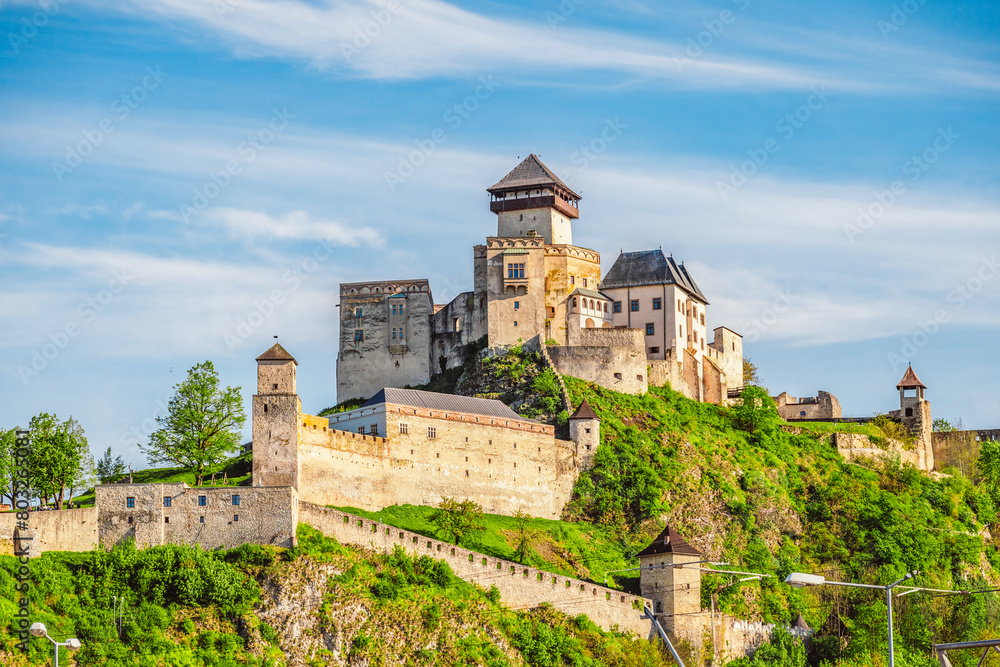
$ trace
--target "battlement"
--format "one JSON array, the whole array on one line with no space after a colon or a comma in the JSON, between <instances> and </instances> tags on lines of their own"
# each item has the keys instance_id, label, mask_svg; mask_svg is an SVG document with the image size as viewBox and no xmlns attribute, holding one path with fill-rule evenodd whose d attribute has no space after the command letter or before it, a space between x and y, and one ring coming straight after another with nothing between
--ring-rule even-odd
<instances>
[{"instance_id":1,"label":"battlement","mask_svg":"<svg viewBox=\"0 0 1000 667\"><path fill-rule=\"evenodd\" d=\"M379 281L370 281L350 283L341 283L340 288L340 296L373 294L382 295L397 293L430 293L429 281L425 279L413 279L411 280Z\"/></svg>"}]
</instances>

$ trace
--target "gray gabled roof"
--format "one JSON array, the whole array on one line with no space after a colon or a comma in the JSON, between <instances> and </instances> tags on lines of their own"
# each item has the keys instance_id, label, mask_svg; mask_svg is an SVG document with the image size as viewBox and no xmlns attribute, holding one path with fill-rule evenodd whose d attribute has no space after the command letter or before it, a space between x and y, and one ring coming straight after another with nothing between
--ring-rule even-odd
<instances>
[{"instance_id":1,"label":"gray gabled roof","mask_svg":"<svg viewBox=\"0 0 1000 667\"><path fill-rule=\"evenodd\" d=\"M536 155L531 154L519 164L502 179L487 190L492 193L518 188L553 186L559 186L577 199L581 198L545 165Z\"/></svg>"},{"instance_id":2,"label":"gray gabled roof","mask_svg":"<svg viewBox=\"0 0 1000 667\"><path fill-rule=\"evenodd\" d=\"M653 250L621 253L600 284L600 290L625 287L635 287L649 285L676 284L705 304L709 303L684 266L676 263L673 257L666 257L661 249Z\"/></svg>"},{"instance_id":3,"label":"gray gabled roof","mask_svg":"<svg viewBox=\"0 0 1000 667\"><path fill-rule=\"evenodd\" d=\"M275 343L272 347L256 358L256 361L293 361L297 366L297 362L280 344Z\"/></svg>"},{"instance_id":4,"label":"gray gabled roof","mask_svg":"<svg viewBox=\"0 0 1000 667\"><path fill-rule=\"evenodd\" d=\"M611 297L600 292L584 288L577 288L568 296L574 296L578 295L590 298L601 299L610 301L614 300Z\"/></svg>"},{"instance_id":5,"label":"gray gabled roof","mask_svg":"<svg viewBox=\"0 0 1000 667\"><path fill-rule=\"evenodd\" d=\"M505 404L498 400L447 394L410 389L392 388L383 388L361 407L368 407L385 403L428 409L488 416L529 422L533 421L520 416Z\"/></svg>"}]
</instances>

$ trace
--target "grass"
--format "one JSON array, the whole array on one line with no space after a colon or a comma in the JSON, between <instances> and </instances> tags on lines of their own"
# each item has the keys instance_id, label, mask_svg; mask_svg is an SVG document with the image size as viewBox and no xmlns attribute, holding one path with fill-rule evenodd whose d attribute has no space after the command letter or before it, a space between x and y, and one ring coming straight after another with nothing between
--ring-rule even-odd
<instances>
[{"instance_id":1,"label":"grass","mask_svg":"<svg viewBox=\"0 0 1000 667\"><path fill-rule=\"evenodd\" d=\"M589 523L530 518L524 522L530 544L523 564L564 576L571 576L604 585L606 572L636 567L638 562L634 557L635 547L621 543L610 530ZM462 546L499 558L520 562L517 551L519 523L517 518L502 515L484 514L485 530L462 540ZM408 505L395 505L376 512L347 507L337 509L436 539L446 539L429 519L436 510L432 507ZM627 591L637 590L638 578L634 573L618 573L608 577L606 585Z\"/></svg>"},{"instance_id":2,"label":"grass","mask_svg":"<svg viewBox=\"0 0 1000 667\"><path fill-rule=\"evenodd\" d=\"M884 434L875 426L868 424L798 421L792 422L784 422L784 425L791 427L800 427L814 435L820 435L834 433L852 433L880 437Z\"/></svg>"}]
</instances>

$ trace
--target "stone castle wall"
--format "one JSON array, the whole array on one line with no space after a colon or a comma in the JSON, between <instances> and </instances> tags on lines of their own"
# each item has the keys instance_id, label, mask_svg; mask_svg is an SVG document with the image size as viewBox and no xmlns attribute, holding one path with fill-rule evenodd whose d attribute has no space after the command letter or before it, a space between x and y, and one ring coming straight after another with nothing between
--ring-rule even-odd
<instances>
[{"instance_id":1,"label":"stone castle wall","mask_svg":"<svg viewBox=\"0 0 1000 667\"><path fill-rule=\"evenodd\" d=\"M394 504L436 505L445 497L476 500L487 512L512 515L519 509L537 517L557 518L571 495L577 472L576 443L554 439L553 427L533 422L428 410L387 405L385 437L366 435L345 431L304 428L300 454L301 477L299 491L302 500L319 504L378 510Z\"/></svg>"},{"instance_id":2,"label":"stone castle wall","mask_svg":"<svg viewBox=\"0 0 1000 667\"><path fill-rule=\"evenodd\" d=\"M183 483L166 484L121 484L97 485L95 493L99 542L106 549L129 538L140 548L165 544L197 544L206 549L234 548L246 543L269 544L286 547L293 547L298 515L298 497L294 488L286 487L189 487ZM129 507L128 498L133 498L133 507ZM165 499L169 499L170 506L165 506Z\"/></svg>"},{"instance_id":3,"label":"stone castle wall","mask_svg":"<svg viewBox=\"0 0 1000 667\"><path fill-rule=\"evenodd\" d=\"M816 397L799 398L790 396L787 392L783 392L775 398L778 413L781 418L787 420L803 420L834 419L842 417L842 410L838 400L835 396L825 391L819 391Z\"/></svg>"},{"instance_id":4,"label":"stone castle wall","mask_svg":"<svg viewBox=\"0 0 1000 667\"><path fill-rule=\"evenodd\" d=\"M509 561L489 556L398 528L306 502L300 502L299 519L340 542L390 553L397 544L415 555L429 555L446 561L459 577L488 589L493 585L497 587L505 604L515 609L531 608L545 602L570 615L584 613L599 626L609 630L616 626L644 638L650 634L650 622L642 617L645 599L574 578L557 575Z\"/></svg>"},{"instance_id":5,"label":"stone castle wall","mask_svg":"<svg viewBox=\"0 0 1000 667\"><path fill-rule=\"evenodd\" d=\"M624 393L643 394L648 390L647 363L643 340L643 332L637 329L585 328L575 334L571 346L548 346L547 351L556 369L560 374L585 379L612 390Z\"/></svg>"},{"instance_id":6,"label":"stone castle wall","mask_svg":"<svg viewBox=\"0 0 1000 667\"><path fill-rule=\"evenodd\" d=\"M867 435L861 434L839 432L832 434L832 443L847 462L860 458L874 458L874 459L899 456L901 463L912 465L922 470L922 460L917 451L904 449L903 444L895 440L888 439L888 447L884 449L875 445Z\"/></svg>"},{"instance_id":7,"label":"stone castle wall","mask_svg":"<svg viewBox=\"0 0 1000 667\"><path fill-rule=\"evenodd\" d=\"M68 510L36 511L28 512L28 530L16 531L23 547L28 546L30 557L36 557L45 551L85 551L95 548L98 543L97 511L94 507ZM14 555L13 542L18 521L16 511L0 513L0 555Z\"/></svg>"}]
</instances>

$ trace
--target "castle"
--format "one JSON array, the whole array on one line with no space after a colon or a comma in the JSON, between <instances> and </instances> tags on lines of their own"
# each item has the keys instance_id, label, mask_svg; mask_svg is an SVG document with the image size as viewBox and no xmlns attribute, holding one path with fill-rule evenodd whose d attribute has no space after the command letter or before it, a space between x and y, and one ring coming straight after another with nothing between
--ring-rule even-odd
<instances>
[{"instance_id":1,"label":"castle","mask_svg":"<svg viewBox=\"0 0 1000 667\"><path fill-rule=\"evenodd\" d=\"M545 348L557 371L628 393L644 393L650 385L670 385L693 399L721 403L742 385L742 336L725 327L715 328L713 341L708 342L707 300L684 265L656 250L621 253L603 279L599 252L573 244L572 221L578 219L580 197L532 153L490 189L490 210L497 215L497 234L473 248L474 290L460 294L446 305L435 305L428 280L422 279L345 283L340 286L340 342L337 363L337 400L368 399L384 388L426 385L433 375L462 364L471 345L485 337L488 348L503 349L522 342L532 350Z\"/></svg>"}]
</instances>

